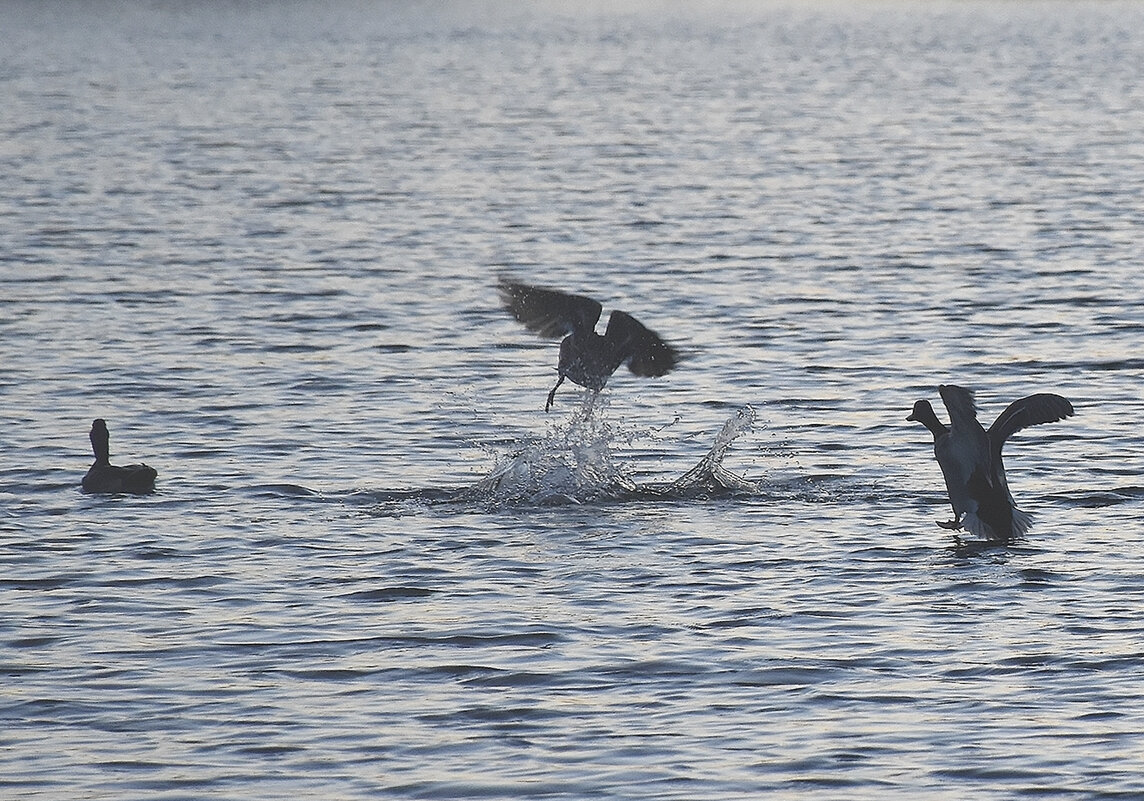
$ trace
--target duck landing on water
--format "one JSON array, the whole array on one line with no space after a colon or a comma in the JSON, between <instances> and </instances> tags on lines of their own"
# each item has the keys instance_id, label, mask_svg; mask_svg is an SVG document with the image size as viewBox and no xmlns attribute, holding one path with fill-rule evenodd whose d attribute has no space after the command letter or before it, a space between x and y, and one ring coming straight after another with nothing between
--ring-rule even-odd
<instances>
[{"instance_id":1,"label":"duck landing on water","mask_svg":"<svg viewBox=\"0 0 1144 801\"><path fill-rule=\"evenodd\" d=\"M1010 403L987 431L977 422L974 392L955 385L939 386L939 392L950 415L950 427L940 422L929 401L917 400L907 420L921 423L933 434L935 456L943 474L955 518L937 525L949 529L967 528L976 536L1002 542L1024 534L1031 524L1031 517L1017 507L1008 487L1002 457L1002 447L1011 435L1027 427L1058 421L1075 414L1071 403L1060 395L1045 393L1034 394Z\"/></svg>"},{"instance_id":2,"label":"duck landing on water","mask_svg":"<svg viewBox=\"0 0 1144 801\"><path fill-rule=\"evenodd\" d=\"M657 334L623 311L612 311L604 334L594 331L602 312L602 304L588 297L529 285L501 277L498 288L505 308L530 330L549 338L563 338L560 349L557 383L548 395L545 410L551 409L558 388L565 379L597 392L603 389L611 375L625 362L636 376L659 377L672 370L678 360L678 353Z\"/></svg>"},{"instance_id":3,"label":"duck landing on water","mask_svg":"<svg viewBox=\"0 0 1144 801\"><path fill-rule=\"evenodd\" d=\"M136 464L124 466L116 466L109 463L109 433L104 419L94 419L89 436L95 457L95 461L82 480L82 488L87 493L129 493L142 494L152 492L157 475L157 470L144 464Z\"/></svg>"}]
</instances>

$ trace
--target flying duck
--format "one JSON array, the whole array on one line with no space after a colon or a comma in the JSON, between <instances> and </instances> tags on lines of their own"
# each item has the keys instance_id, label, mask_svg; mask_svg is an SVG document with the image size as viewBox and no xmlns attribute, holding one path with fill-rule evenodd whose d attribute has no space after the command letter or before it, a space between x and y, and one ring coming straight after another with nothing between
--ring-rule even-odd
<instances>
[{"instance_id":1,"label":"flying duck","mask_svg":"<svg viewBox=\"0 0 1144 801\"><path fill-rule=\"evenodd\" d=\"M155 469L143 464L116 466L109 463L109 433L104 419L94 419L89 435L95 458L94 462L82 480L82 488L87 493L145 493L153 491L157 473Z\"/></svg>"},{"instance_id":2,"label":"flying duck","mask_svg":"<svg viewBox=\"0 0 1144 801\"><path fill-rule=\"evenodd\" d=\"M602 312L602 304L588 297L529 285L501 277L498 288L504 307L530 330L549 338L563 337L560 349L557 383L548 395L545 410L551 409L557 389L566 378L596 392L601 391L612 374L625 362L636 376L661 377L674 367L678 358L676 351L654 332L623 311L612 311L604 334L597 334L595 329Z\"/></svg>"},{"instance_id":3,"label":"flying duck","mask_svg":"<svg viewBox=\"0 0 1144 801\"><path fill-rule=\"evenodd\" d=\"M1049 393L1039 393L1014 401L998 417L987 431L977 422L974 392L955 385L941 385L938 390L951 418L947 428L937 417L930 403L925 400L917 400L907 420L920 422L933 434L935 456L943 474L954 515L952 520L937 524L948 529L968 528L974 535L998 541L1005 541L1025 533L1031 524L1031 516L1017 508L1008 487L1002 457L1002 447L1011 435L1027 427L1061 420L1074 414L1072 404L1062 396Z\"/></svg>"}]
</instances>

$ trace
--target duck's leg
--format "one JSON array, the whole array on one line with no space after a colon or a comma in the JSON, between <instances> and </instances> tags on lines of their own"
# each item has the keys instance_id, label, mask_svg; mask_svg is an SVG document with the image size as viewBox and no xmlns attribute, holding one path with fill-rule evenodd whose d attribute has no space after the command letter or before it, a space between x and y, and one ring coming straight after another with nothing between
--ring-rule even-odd
<instances>
[{"instance_id":1,"label":"duck's leg","mask_svg":"<svg viewBox=\"0 0 1144 801\"><path fill-rule=\"evenodd\" d=\"M938 526L944 529L956 531L961 529L963 527L962 518L962 513L958 512L957 508L951 503L953 516L951 520L943 522L941 521L935 521Z\"/></svg>"},{"instance_id":2,"label":"duck's leg","mask_svg":"<svg viewBox=\"0 0 1144 801\"><path fill-rule=\"evenodd\" d=\"M545 410L547 413L554 401L555 393L564 380L565 374L561 371L557 382L548 395Z\"/></svg>"}]
</instances>

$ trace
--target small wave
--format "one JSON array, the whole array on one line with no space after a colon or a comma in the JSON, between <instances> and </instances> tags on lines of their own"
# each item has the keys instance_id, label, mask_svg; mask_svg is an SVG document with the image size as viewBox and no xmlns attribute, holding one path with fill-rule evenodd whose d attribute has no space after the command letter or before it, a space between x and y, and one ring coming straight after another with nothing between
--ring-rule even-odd
<instances>
[{"instance_id":1,"label":"small wave","mask_svg":"<svg viewBox=\"0 0 1144 801\"><path fill-rule=\"evenodd\" d=\"M322 493L304 486L286 483L278 483L274 484L263 484L246 487L246 492L253 497L283 498L288 497L321 497Z\"/></svg>"},{"instance_id":2,"label":"small wave","mask_svg":"<svg viewBox=\"0 0 1144 801\"><path fill-rule=\"evenodd\" d=\"M1126 487L1113 488L1076 493L1070 498L1075 505L1084 508L1099 508L1113 506L1138 500L1144 496L1144 487L1134 486L1124 486Z\"/></svg>"},{"instance_id":3,"label":"small wave","mask_svg":"<svg viewBox=\"0 0 1144 801\"><path fill-rule=\"evenodd\" d=\"M358 591L347 594L341 597L354 601L373 602L387 602L431 596L435 591L427 588L408 586L394 586L368 590Z\"/></svg>"}]
</instances>

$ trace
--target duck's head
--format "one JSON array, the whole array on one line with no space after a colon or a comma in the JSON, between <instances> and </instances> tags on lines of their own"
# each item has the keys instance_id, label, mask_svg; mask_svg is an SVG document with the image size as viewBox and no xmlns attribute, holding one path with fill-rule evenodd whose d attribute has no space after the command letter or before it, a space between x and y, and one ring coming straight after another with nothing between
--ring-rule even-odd
<instances>
[{"instance_id":1,"label":"duck's head","mask_svg":"<svg viewBox=\"0 0 1144 801\"><path fill-rule=\"evenodd\" d=\"M948 433L948 429L938 418L934 410L929 402L925 400L917 400L914 405L911 413L906 419L909 421L920 422L933 434L936 439Z\"/></svg>"},{"instance_id":2,"label":"duck's head","mask_svg":"<svg viewBox=\"0 0 1144 801\"><path fill-rule=\"evenodd\" d=\"M929 401L923 399L915 401L911 413L906 419L907 421L922 422L935 417L936 415Z\"/></svg>"}]
</instances>

